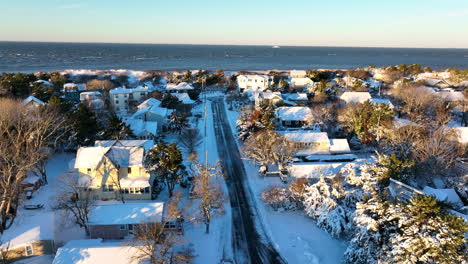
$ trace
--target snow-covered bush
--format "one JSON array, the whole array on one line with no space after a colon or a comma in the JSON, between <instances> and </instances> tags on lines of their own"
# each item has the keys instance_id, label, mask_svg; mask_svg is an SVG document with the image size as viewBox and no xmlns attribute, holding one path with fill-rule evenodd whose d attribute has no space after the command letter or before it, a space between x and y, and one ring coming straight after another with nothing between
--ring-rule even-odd
<instances>
[{"instance_id":1,"label":"snow-covered bush","mask_svg":"<svg viewBox=\"0 0 468 264\"><path fill-rule=\"evenodd\" d=\"M344 204L345 190L340 186L335 187L323 177L321 177L317 183L307 186L304 195L305 197L303 202L306 214L316 220L319 227L326 230L335 237L340 237L349 233L352 226L352 221L353 210Z\"/></svg>"}]
</instances>

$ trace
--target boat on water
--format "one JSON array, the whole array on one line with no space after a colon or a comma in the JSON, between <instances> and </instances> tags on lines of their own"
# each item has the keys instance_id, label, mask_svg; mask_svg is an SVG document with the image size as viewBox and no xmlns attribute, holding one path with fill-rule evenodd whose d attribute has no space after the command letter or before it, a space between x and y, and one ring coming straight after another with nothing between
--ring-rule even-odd
<instances>
[{"instance_id":1,"label":"boat on water","mask_svg":"<svg viewBox=\"0 0 468 264\"><path fill-rule=\"evenodd\" d=\"M280 46L275 45L273 46L271 47L273 48L280 48Z\"/></svg>"}]
</instances>

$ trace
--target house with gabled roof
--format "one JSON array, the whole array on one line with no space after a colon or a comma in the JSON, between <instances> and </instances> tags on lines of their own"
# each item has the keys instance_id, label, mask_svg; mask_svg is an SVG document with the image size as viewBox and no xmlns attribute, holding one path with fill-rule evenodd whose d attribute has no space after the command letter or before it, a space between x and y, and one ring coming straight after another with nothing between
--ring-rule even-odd
<instances>
[{"instance_id":1,"label":"house with gabled roof","mask_svg":"<svg viewBox=\"0 0 468 264\"><path fill-rule=\"evenodd\" d=\"M344 92L339 98L347 103L363 103L368 100L371 100L371 96L369 92Z\"/></svg>"},{"instance_id":2,"label":"house with gabled roof","mask_svg":"<svg viewBox=\"0 0 468 264\"><path fill-rule=\"evenodd\" d=\"M175 219L172 221L166 221L169 219L165 219L165 203L161 202L143 202L141 203L109 204L93 206L90 211L88 224L90 233L90 238L115 239L123 239L128 236L133 234L133 232L139 225L147 223L166 223L166 228L181 231L181 227L180 222Z\"/></svg>"},{"instance_id":3,"label":"house with gabled roof","mask_svg":"<svg viewBox=\"0 0 468 264\"><path fill-rule=\"evenodd\" d=\"M22 101L22 105L24 105L26 107L30 107L34 108L45 105L45 103L41 100L33 96L29 96L24 100Z\"/></svg>"},{"instance_id":4,"label":"house with gabled roof","mask_svg":"<svg viewBox=\"0 0 468 264\"><path fill-rule=\"evenodd\" d=\"M239 88L241 93L245 91L263 91L269 88L274 83L273 80L273 76L265 75L239 75L237 78L237 84Z\"/></svg>"},{"instance_id":5,"label":"house with gabled roof","mask_svg":"<svg viewBox=\"0 0 468 264\"><path fill-rule=\"evenodd\" d=\"M292 107L280 107L276 109L275 116L279 124L283 127L296 128L311 124L312 111L309 107L299 106L294 106Z\"/></svg>"},{"instance_id":6,"label":"house with gabled roof","mask_svg":"<svg viewBox=\"0 0 468 264\"><path fill-rule=\"evenodd\" d=\"M151 199L151 189L153 181L153 177L146 170L143 164L146 151L144 146L120 146L117 141L109 146L103 146L103 144L93 147L82 147L78 149L76 158L74 168L78 170L79 182L84 191L90 191L95 199L120 199L120 197L131 200Z\"/></svg>"}]
</instances>

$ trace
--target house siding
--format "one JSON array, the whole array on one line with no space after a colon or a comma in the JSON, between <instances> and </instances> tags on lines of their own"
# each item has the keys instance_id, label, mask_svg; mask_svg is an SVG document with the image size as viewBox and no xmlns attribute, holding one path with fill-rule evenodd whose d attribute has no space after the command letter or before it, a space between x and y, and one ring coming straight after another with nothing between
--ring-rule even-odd
<instances>
[{"instance_id":1,"label":"house siding","mask_svg":"<svg viewBox=\"0 0 468 264\"><path fill-rule=\"evenodd\" d=\"M7 254L7 258L9 262L14 262L20 260L25 259L36 256L45 255L55 254L56 248L53 240L39 240L41 241L36 241L26 244L13 248L9 249ZM33 250L33 254L28 256L26 254L26 248L25 250L26 245L31 245Z\"/></svg>"}]
</instances>

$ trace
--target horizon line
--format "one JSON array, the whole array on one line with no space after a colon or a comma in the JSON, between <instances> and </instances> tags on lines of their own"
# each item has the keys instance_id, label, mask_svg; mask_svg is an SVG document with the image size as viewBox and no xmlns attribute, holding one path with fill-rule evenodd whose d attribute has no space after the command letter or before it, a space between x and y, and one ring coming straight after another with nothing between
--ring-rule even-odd
<instances>
[{"instance_id":1,"label":"horizon line","mask_svg":"<svg viewBox=\"0 0 468 264\"><path fill-rule=\"evenodd\" d=\"M343 48L377 48L392 49L390 48L399 49L449 49L468 50L468 48L453 48L431 47L407 47L375 46L337 46L307 45L283 45L273 44L269 45L265 44L204 44L196 43L198 44L182 43L155 43L133 42L85 42L63 41L37 41L33 40L29 41L21 40L0 40L0 43L4 42L19 43L47 43L70 44L99 44L134 45L177 45L200 46L244 46L267 47L271 47L278 46L279 48L284 47L308 47Z\"/></svg>"}]
</instances>

